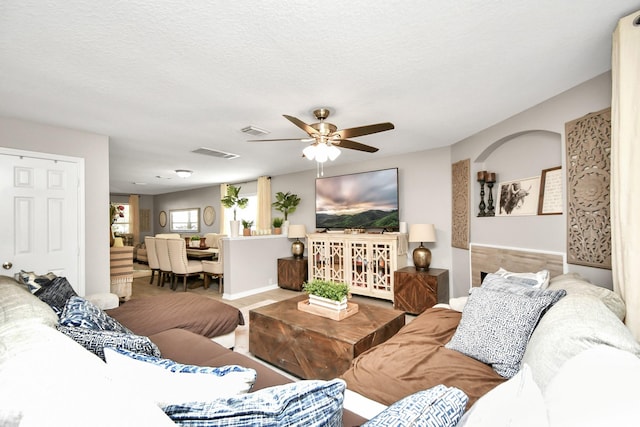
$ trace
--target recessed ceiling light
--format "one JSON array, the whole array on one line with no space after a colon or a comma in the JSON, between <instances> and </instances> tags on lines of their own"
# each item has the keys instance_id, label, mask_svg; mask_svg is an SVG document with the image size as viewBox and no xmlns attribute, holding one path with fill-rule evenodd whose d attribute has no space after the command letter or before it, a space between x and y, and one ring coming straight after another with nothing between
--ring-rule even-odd
<instances>
[{"instance_id":1,"label":"recessed ceiling light","mask_svg":"<svg viewBox=\"0 0 640 427\"><path fill-rule=\"evenodd\" d=\"M175 170L175 172L179 177L183 178L187 178L191 176L193 172L189 170L185 170L179 169L180 170Z\"/></svg>"}]
</instances>

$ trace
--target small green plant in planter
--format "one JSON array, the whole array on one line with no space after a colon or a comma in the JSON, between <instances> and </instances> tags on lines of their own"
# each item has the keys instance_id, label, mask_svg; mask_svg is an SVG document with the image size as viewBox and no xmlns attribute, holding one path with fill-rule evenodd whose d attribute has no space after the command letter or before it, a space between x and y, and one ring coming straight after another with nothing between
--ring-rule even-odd
<instances>
[{"instance_id":1,"label":"small green plant in planter","mask_svg":"<svg viewBox=\"0 0 640 427\"><path fill-rule=\"evenodd\" d=\"M274 219L273 217L272 223L274 230L274 234L281 234L281 228L283 224L284 221L283 218L279 217L275 217Z\"/></svg>"},{"instance_id":2,"label":"small green plant in planter","mask_svg":"<svg viewBox=\"0 0 640 427\"><path fill-rule=\"evenodd\" d=\"M309 294L339 302L343 301L349 294L349 287L347 284L324 280L316 279L306 282L303 286L303 290Z\"/></svg>"},{"instance_id":3,"label":"small green plant in planter","mask_svg":"<svg viewBox=\"0 0 640 427\"><path fill-rule=\"evenodd\" d=\"M243 231L243 235L248 236L250 235L251 231L251 227L252 227L254 223L253 221L243 220L242 219Z\"/></svg>"}]
</instances>

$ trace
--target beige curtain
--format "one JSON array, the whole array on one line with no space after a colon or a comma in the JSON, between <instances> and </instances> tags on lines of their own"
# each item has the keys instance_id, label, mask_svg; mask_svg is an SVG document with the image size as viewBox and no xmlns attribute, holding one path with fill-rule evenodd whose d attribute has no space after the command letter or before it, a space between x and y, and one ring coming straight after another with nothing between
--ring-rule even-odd
<instances>
[{"instance_id":1,"label":"beige curtain","mask_svg":"<svg viewBox=\"0 0 640 427\"><path fill-rule=\"evenodd\" d=\"M229 232L227 230L227 226L225 218L225 207L220 202L219 211L219 234L225 234L229 235ZM220 198L222 199L227 193L227 184L220 184Z\"/></svg>"},{"instance_id":2,"label":"beige curtain","mask_svg":"<svg viewBox=\"0 0 640 427\"><path fill-rule=\"evenodd\" d=\"M133 246L135 247L140 241L140 231L139 208L139 195L129 195L129 213L130 231L133 235Z\"/></svg>"},{"instance_id":3,"label":"beige curtain","mask_svg":"<svg viewBox=\"0 0 640 427\"><path fill-rule=\"evenodd\" d=\"M263 176L258 178L257 185L257 205L256 230L271 230L271 192L270 177Z\"/></svg>"},{"instance_id":4,"label":"beige curtain","mask_svg":"<svg viewBox=\"0 0 640 427\"><path fill-rule=\"evenodd\" d=\"M640 210L640 199L637 194L640 183L640 100L640 86L638 78L640 74L640 11L619 20L614 32L612 51L612 141L611 164L611 211L613 258L612 262L614 290L625 300L627 311L625 322L636 338L640 341L640 261L640 222L637 217Z\"/></svg>"}]
</instances>

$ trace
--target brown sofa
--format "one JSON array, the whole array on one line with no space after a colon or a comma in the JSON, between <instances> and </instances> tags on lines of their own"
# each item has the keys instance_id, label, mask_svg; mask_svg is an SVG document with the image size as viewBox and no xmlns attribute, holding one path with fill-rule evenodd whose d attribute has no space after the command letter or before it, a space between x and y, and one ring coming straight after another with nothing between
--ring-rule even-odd
<instances>
[{"instance_id":1,"label":"brown sofa","mask_svg":"<svg viewBox=\"0 0 640 427\"><path fill-rule=\"evenodd\" d=\"M163 357L174 360L180 363L202 366L213 366L238 365L255 369L257 373L257 379L252 390L259 390L271 386L280 385L292 382L292 380L276 371L267 365L224 347L201 334L193 331L201 326L193 327L193 323L198 323L197 319L188 325L183 323L183 327L168 327L183 316L179 313L174 320L159 318L157 322L150 322L148 316L142 311L136 316L136 310L126 309L129 302L119 308L106 311L112 316L134 332L156 330L156 332L147 335L159 348ZM345 410L343 414L343 426L357 426L363 424L367 420L349 411ZM192 294L171 294L179 299L197 297ZM189 301L184 301L184 307L188 307L193 314L193 303ZM212 302L224 305L226 310L231 306L203 297L208 300L207 303Z\"/></svg>"}]
</instances>

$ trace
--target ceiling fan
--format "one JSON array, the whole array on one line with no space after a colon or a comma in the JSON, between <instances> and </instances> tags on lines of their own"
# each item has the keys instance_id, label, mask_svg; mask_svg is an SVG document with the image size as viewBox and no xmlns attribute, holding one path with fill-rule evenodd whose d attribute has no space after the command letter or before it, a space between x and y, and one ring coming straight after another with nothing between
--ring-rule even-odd
<instances>
[{"instance_id":1,"label":"ceiling fan","mask_svg":"<svg viewBox=\"0 0 640 427\"><path fill-rule=\"evenodd\" d=\"M324 163L327 159L334 160L340 153L337 147L350 149L372 153L378 151L378 148L363 144L349 139L350 138L362 136L394 129L394 125L389 122L368 125L338 130L334 124L324 121L330 116L330 110L326 108L320 108L312 111L318 123L308 124L295 117L287 115L282 115L288 120L308 134L309 138L274 139L262 140L250 140L251 142L288 141L294 141L311 142L313 143L303 150L303 156L311 160L315 158L318 163Z\"/></svg>"}]
</instances>

